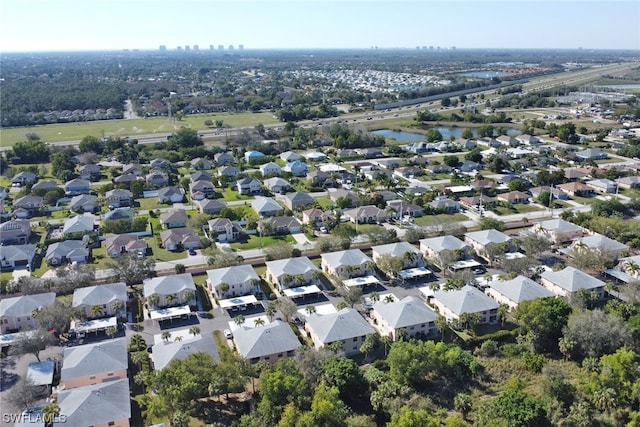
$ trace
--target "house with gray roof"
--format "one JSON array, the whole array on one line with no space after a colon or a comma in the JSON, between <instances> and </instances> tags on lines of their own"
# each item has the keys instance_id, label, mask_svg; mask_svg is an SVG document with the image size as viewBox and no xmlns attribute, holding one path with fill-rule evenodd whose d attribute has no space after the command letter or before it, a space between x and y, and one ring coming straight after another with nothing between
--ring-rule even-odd
<instances>
[{"instance_id":1,"label":"house with gray roof","mask_svg":"<svg viewBox=\"0 0 640 427\"><path fill-rule=\"evenodd\" d=\"M425 266L425 261L423 255L414 245L404 241L395 243L373 246L372 249L372 257L375 263L376 262L385 255L389 255L393 257L400 258L403 262L404 269Z\"/></svg>"},{"instance_id":2,"label":"house with gray roof","mask_svg":"<svg viewBox=\"0 0 640 427\"><path fill-rule=\"evenodd\" d=\"M220 213L223 208L227 207L225 202L221 200L211 199L204 199L195 202L199 209L200 213L211 215L216 215Z\"/></svg>"},{"instance_id":3,"label":"house with gray roof","mask_svg":"<svg viewBox=\"0 0 640 427\"><path fill-rule=\"evenodd\" d=\"M132 194L130 190L124 189L114 189L109 191L105 193L105 198L107 206L115 208L130 206L131 204Z\"/></svg>"},{"instance_id":4,"label":"house with gray roof","mask_svg":"<svg viewBox=\"0 0 640 427\"><path fill-rule=\"evenodd\" d=\"M312 263L308 257L304 256L266 262L266 279L280 289L284 289L292 287L297 287L310 285L318 282L319 278L318 274L320 273L319 269Z\"/></svg>"},{"instance_id":5,"label":"house with gray roof","mask_svg":"<svg viewBox=\"0 0 640 427\"><path fill-rule=\"evenodd\" d=\"M211 170L213 165L211 161L205 158L198 157L191 160L190 163L193 168L197 170Z\"/></svg>"},{"instance_id":6,"label":"house with gray roof","mask_svg":"<svg viewBox=\"0 0 640 427\"><path fill-rule=\"evenodd\" d=\"M116 258L124 254L130 254L145 255L147 251L147 242L134 234L119 234L121 235L109 236L105 241L105 246L107 254L112 258Z\"/></svg>"},{"instance_id":7,"label":"house with gray roof","mask_svg":"<svg viewBox=\"0 0 640 427\"><path fill-rule=\"evenodd\" d=\"M278 177L273 177L264 180L264 187L273 193L282 193L288 190L291 186L288 180Z\"/></svg>"},{"instance_id":8,"label":"house with gray roof","mask_svg":"<svg viewBox=\"0 0 640 427\"><path fill-rule=\"evenodd\" d=\"M219 167L217 172L218 176L223 177L221 176L231 177L231 178L239 176L241 174L241 170L238 168L234 166L222 166L220 167Z\"/></svg>"},{"instance_id":9,"label":"house with gray roof","mask_svg":"<svg viewBox=\"0 0 640 427\"><path fill-rule=\"evenodd\" d=\"M79 170L79 178L92 181L93 180L99 180L101 173L101 169L99 165L95 164L86 164L79 167L78 172Z\"/></svg>"},{"instance_id":10,"label":"house with gray roof","mask_svg":"<svg viewBox=\"0 0 640 427\"><path fill-rule=\"evenodd\" d=\"M251 200L251 205L254 210L260 218L266 217L270 217L284 214L284 208L273 199L271 198L261 198L259 199Z\"/></svg>"},{"instance_id":11,"label":"house with gray roof","mask_svg":"<svg viewBox=\"0 0 640 427\"><path fill-rule=\"evenodd\" d=\"M53 180L42 180L44 181L39 181L32 186L31 188L32 192L36 190L43 190L46 192L50 191L51 189L56 188L59 186L57 182Z\"/></svg>"},{"instance_id":12,"label":"house with gray roof","mask_svg":"<svg viewBox=\"0 0 640 427\"><path fill-rule=\"evenodd\" d=\"M67 235L75 233L81 233L85 234L94 232L96 225L97 217L90 215L78 215L74 217L69 218L65 221L62 229L63 235Z\"/></svg>"},{"instance_id":13,"label":"house with gray roof","mask_svg":"<svg viewBox=\"0 0 640 427\"><path fill-rule=\"evenodd\" d=\"M155 295L159 298L156 306L161 307L182 305L189 304L194 304L196 300L196 288L191 273L184 273L174 275L150 278L143 281L143 292L145 300L148 302L150 297Z\"/></svg>"},{"instance_id":14,"label":"house with gray roof","mask_svg":"<svg viewBox=\"0 0 640 427\"><path fill-rule=\"evenodd\" d=\"M52 266L58 266L76 262L79 263L83 263L87 262L91 254L90 250L87 248L81 240L67 240L65 241L57 242L50 245L46 251L45 258L48 264Z\"/></svg>"},{"instance_id":15,"label":"house with gray roof","mask_svg":"<svg viewBox=\"0 0 640 427\"><path fill-rule=\"evenodd\" d=\"M302 159L302 156L292 151L287 151L280 154L279 157L286 162L291 162L298 161Z\"/></svg>"},{"instance_id":16,"label":"house with gray roof","mask_svg":"<svg viewBox=\"0 0 640 427\"><path fill-rule=\"evenodd\" d=\"M388 336L394 341L398 341L398 330L405 329L407 333L407 338L411 338L417 335L428 337L438 335L438 330L435 324L438 315L421 300L412 296L408 296L400 300L394 300L393 302L379 301L374 304L370 314L371 317L374 321L375 326L380 332L380 336Z\"/></svg>"},{"instance_id":17,"label":"house with gray roof","mask_svg":"<svg viewBox=\"0 0 640 427\"><path fill-rule=\"evenodd\" d=\"M212 240L220 242L233 242L239 239L242 230L240 225L233 223L229 218L215 218L208 221L208 237Z\"/></svg>"},{"instance_id":18,"label":"house with gray roof","mask_svg":"<svg viewBox=\"0 0 640 427\"><path fill-rule=\"evenodd\" d=\"M202 244L201 245L200 237L195 231L190 228L184 227L179 228L174 228L160 232L160 239L163 247L170 251L178 251L182 249L187 250L201 248Z\"/></svg>"},{"instance_id":19,"label":"house with gray roof","mask_svg":"<svg viewBox=\"0 0 640 427\"><path fill-rule=\"evenodd\" d=\"M160 223L163 228L171 229L172 228L186 227L189 217L184 209L174 209L160 215Z\"/></svg>"},{"instance_id":20,"label":"house with gray roof","mask_svg":"<svg viewBox=\"0 0 640 427\"><path fill-rule=\"evenodd\" d=\"M262 164L259 168L263 177L270 176L280 176L282 173L282 168L278 165L277 164L272 162L267 162L269 163Z\"/></svg>"},{"instance_id":21,"label":"house with gray roof","mask_svg":"<svg viewBox=\"0 0 640 427\"><path fill-rule=\"evenodd\" d=\"M132 221L134 216L134 210L129 207L124 207L122 208L118 208L111 210L104 215L104 221L112 221L125 220Z\"/></svg>"},{"instance_id":22,"label":"house with gray roof","mask_svg":"<svg viewBox=\"0 0 640 427\"><path fill-rule=\"evenodd\" d=\"M114 339L65 348L62 367L60 371L60 380L64 385L64 389L70 389L103 383L120 379L127 379L128 361L127 343L126 338Z\"/></svg>"},{"instance_id":23,"label":"house with gray roof","mask_svg":"<svg viewBox=\"0 0 640 427\"><path fill-rule=\"evenodd\" d=\"M241 327L234 330L233 335L233 340L237 350L240 355L252 363L256 363L261 360L273 363L285 358L295 356L295 350L301 346L300 342L288 323L277 320L263 326L251 327Z\"/></svg>"},{"instance_id":24,"label":"house with gray roof","mask_svg":"<svg viewBox=\"0 0 640 427\"><path fill-rule=\"evenodd\" d=\"M258 179L248 177L240 179L236 182L236 187L239 194L256 194L262 192L262 184Z\"/></svg>"},{"instance_id":25,"label":"house with gray roof","mask_svg":"<svg viewBox=\"0 0 640 427\"><path fill-rule=\"evenodd\" d=\"M608 157L607 153L604 152L599 149L595 148L587 148L589 149L582 150L575 153L575 155L580 161L593 160L598 160L607 159Z\"/></svg>"},{"instance_id":26,"label":"house with gray roof","mask_svg":"<svg viewBox=\"0 0 640 427\"><path fill-rule=\"evenodd\" d=\"M578 238L582 237L583 233L582 227L561 219L551 219L534 224L530 230L535 234L541 236L549 240L555 244L558 244L571 241Z\"/></svg>"},{"instance_id":27,"label":"house with gray roof","mask_svg":"<svg viewBox=\"0 0 640 427\"><path fill-rule=\"evenodd\" d=\"M305 208L314 204L314 199L308 193L300 192L292 192L294 193L289 193L284 196L283 201L284 205L291 210L294 211L298 210L300 208Z\"/></svg>"},{"instance_id":28,"label":"house with gray roof","mask_svg":"<svg viewBox=\"0 0 640 427\"><path fill-rule=\"evenodd\" d=\"M456 252L460 254L459 258L465 258L469 250L469 245L458 238L451 235L437 237L424 239L420 239L420 250L424 255L427 258L435 262L440 262L440 254L445 251Z\"/></svg>"},{"instance_id":29,"label":"house with gray roof","mask_svg":"<svg viewBox=\"0 0 640 427\"><path fill-rule=\"evenodd\" d=\"M617 189L617 184L615 181L608 179L597 179L593 180L586 181L586 185L592 188L596 191L603 194L616 193Z\"/></svg>"},{"instance_id":30,"label":"house with gray roof","mask_svg":"<svg viewBox=\"0 0 640 427\"><path fill-rule=\"evenodd\" d=\"M448 291L440 290L434 292L434 296L431 301L433 305L438 311L442 315L449 320L459 320L463 314L472 314L479 313L481 316L480 324L497 322L498 318L497 310L499 305L496 301L484 294L478 289L467 284L464 288Z\"/></svg>"},{"instance_id":31,"label":"house with gray roof","mask_svg":"<svg viewBox=\"0 0 640 427\"><path fill-rule=\"evenodd\" d=\"M312 208L302 212L303 223L309 223L322 224L326 223L333 222L335 219L334 215L330 212L326 212L321 209L317 208Z\"/></svg>"},{"instance_id":32,"label":"house with gray roof","mask_svg":"<svg viewBox=\"0 0 640 427\"><path fill-rule=\"evenodd\" d=\"M570 298L575 296L577 292L583 289L596 294L599 300L604 297L604 282L581 271L569 266L559 271L546 271L541 274L541 284L550 291L556 295Z\"/></svg>"},{"instance_id":33,"label":"house with gray roof","mask_svg":"<svg viewBox=\"0 0 640 427\"><path fill-rule=\"evenodd\" d=\"M37 177L35 173L28 171L21 171L16 174L11 178L11 182L12 186L24 186L31 183L35 182Z\"/></svg>"},{"instance_id":34,"label":"house with gray roof","mask_svg":"<svg viewBox=\"0 0 640 427\"><path fill-rule=\"evenodd\" d=\"M495 229L489 229L487 230L483 230L465 233L465 241L476 253L489 261L487 250L488 246L493 245L504 245L506 252L510 252L513 248L511 237Z\"/></svg>"},{"instance_id":35,"label":"house with gray roof","mask_svg":"<svg viewBox=\"0 0 640 427\"><path fill-rule=\"evenodd\" d=\"M23 219L15 219L0 224L0 245L12 245L16 244L19 245L28 243L31 233L31 225L29 220Z\"/></svg>"},{"instance_id":36,"label":"house with gray roof","mask_svg":"<svg viewBox=\"0 0 640 427\"><path fill-rule=\"evenodd\" d=\"M198 171L191 174L190 175L190 181L193 183L199 181L204 181L211 182L212 180L212 175L208 173L200 171Z\"/></svg>"},{"instance_id":37,"label":"house with gray roof","mask_svg":"<svg viewBox=\"0 0 640 427\"><path fill-rule=\"evenodd\" d=\"M195 353L203 352L209 354L217 363L220 359L212 334L198 335L194 337L180 341L161 341L152 346L152 351L151 355L153 366L156 371L164 369L172 360L182 360Z\"/></svg>"},{"instance_id":38,"label":"house with gray roof","mask_svg":"<svg viewBox=\"0 0 640 427\"><path fill-rule=\"evenodd\" d=\"M572 251L578 252L586 250L590 250L609 257L615 258L619 258L622 252L630 249L627 245L600 234L595 234L583 237L576 240L571 244L566 252L570 255Z\"/></svg>"},{"instance_id":39,"label":"house with gray roof","mask_svg":"<svg viewBox=\"0 0 640 427\"><path fill-rule=\"evenodd\" d=\"M270 228L274 234L284 234L297 233L301 232L301 228L302 224L300 222L297 218L290 216L277 216L261 220L260 225L261 227L266 224L270 224Z\"/></svg>"},{"instance_id":40,"label":"house with gray roof","mask_svg":"<svg viewBox=\"0 0 640 427\"><path fill-rule=\"evenodd\" d=\"M78 195L73 197L69 205L69 209L75 212L85 213L83 212L93 213L99 205L98 198L97 196L88 194L84 194L82 195Z\"/></svg>"},{"instance_id":41,"label":"house with gray roof","mask_svg":"<svg viewBox=\"0 0 640 427\"><path fill-rule=\"evenodd\" d=\"M43 204L43 197L27 195L13 201L12 212L20 210L24 211L26 217L37 216Z\"/></svg>"},{"instance_id":42,"label":"house with gray roof","mask_svg":"<svg viewBox=\"0 0 640 427\"><path fill-rule=\"evenodd\" d=\"M36 251L37 246L34 244L27 244L25 245L14 245L8 246L0 245L0 266L3 270L7 270L11 271L19 266L32 266Z\"/></svg>"},{"instance_id":43,"label":"house with gray roof","mask_svg":"<svg viewBox=\"0 0 640 427\"><path fill-rule=\"evenodd\" d=\"M82 310L83 314L89 319L115 316L121 318L126 317L126 304L128 300L126 284L123 282L104 284L75 289L73 294L72 307Z\"/></svg>"},{"instance_id":44,"label":"house with gray roof","mask_svg":"<svg viewBox=\"0 0 640 427\"><path fill-rule=\"evenodd\" d=\"M201 200L207 197L213 197L215 191L215 187L211 181L203 180L198 180L189 184L189 191L192 199L197 200Z\"/></svg>"},{"instance_id":45,"label":"house with gray roof","mask_svg":"<svg viewBox=\"0 0 640 427\"><path fill-rule=\"evenodd\" d=\"M314 313L307 317L305 325L305 329L311 338L316 349L320 349L333 343L341 343L341 351L338 353L347 356L354 355L360 353L360 347L365 340L367 335L376 333L375 329L355 310L351 308L345 308L335 313L323 314Z\"/></svg>"},{"instance_id":46,"label":"house with gray roof","mask_svg":"<svg viewBox=\"0 0 640 427\"><path fill-rule=\"evenodd\" d=\"M72 196L82 194L88 194L90 191L90 185L91 185L90 181L76 178L69 181L64 184L65 194L68 196Z\"/></svg>"},{"instance_id":47,"label":"house with gray roof","mask_svg":"<svg viewBox=\"0 0 640 427\"><path fill-rule=\"evenodd\" d=\"M348 217L350 221L354 223L365 224L371 224L380 223L386 221L389 217L388 212L373 205L368 205L366 206L362 206L346 210L343 213L344 216Z\"/></svg>"},{"instance_id":48,"label":"house with gray roof","mask_svg":"<svg viewBox=\"0 0 640 427\"><path fill-rule=\"evenodd\" d=\"M282 168L283 172L291 173L293 177L306 177L308 170L308 166L303 162L298 160L298 161L289 162Z\"/></svg>"},{"instance_id":49,"label":"house with gray roof","mask_svg":"<svg viewBox=\"0 0 640 427\"><path fill-rule=\"evenodd\" d=\"M260 278L254 269L252 265L239 265L229 267L207 270L207 278L206 282L210 291L214 293L218 298L223 299L232 296L241 296L253 293L259 290L259 284Z\"/></svg>"},{"instance_id":50,"label":"house with gray roof","mask_svg":"<svg viewBox=\"0 0 640 427\"><path fill-rule=\"evenodd\" d=\"M38 327L38 322L33 316L34 311L46 307L52 307L55 303L55 292L36 294L0 299L0 330L2 334L25 329L34 329Z\"/></svg>"},{"instance_id":51,"label":"house with gray roof","mask_svg":"<svg viewBox=\"0 0 640 427\"><path fill-rule=\"evenodd\" d=\"M123 426L130 426L131 408L129 379L121 379L62 391L58 393L57 401L60 413L65 415L64 422L55 422L53 427L85 427L89 422L93 425L100 426L104 425Z\"/></svg>"},{"instance_id":52,"label":"house with gray roof","mask_svg":"<svg viewBox=\"0 0 640 427\"><path fill-rule=\"evenodd\" d=\"M486 294L495 300L499 304L506 304L511 311L516 308L521 302L536 299L555 296L556 295L536 282L524 276L520 275L511 280L495 280L491 281L485 291Z\"/></svg>"},{"instance_id":53,"label":"house with gray roof","mask_svg":"<svg viewBox=\"0 0 640 427\"><path fill-rule=\"evenodd\" d=\"M373 274L375 263L359 249L349 249L349 250L333 252L321 254L321 267L323 271L336 277L345 278L359 277Z\"/></svg>"},{"instance_id":54,"label":"house with gray roof","mask_svg":"<svg viewBox=\"0 0 640 427\"><path fill-rule=\"evenodd\" d=\"M220 166L229 165L233 163L234 163L235 159L234 158L231 154L227 153L215 153L214 158L216 165Z\"/></svg>"},{"instance_id":55,"label":"house with gray roof","mask_svg":"<svg viewBox=\"0 0 640 427\"><path fill-rule=\"evenodd\" d=\"M338 199L344 198L348 198L351 202L351 206L356 206L359 202L360 199L358 195L352 191L339 188L333 191L329 191L329 196L332 201L336 203Z\"/></svg>"},{"instance_id":56,"label":"house with gray roof","mask_svg":"<svg viewBox=\"0 0 640 427\"><path fill-rule=\"evenodd\" d=\"M162 188L157 191L158 201L161 203L168 203L170 204L183 202L184 198L184 190L181 188L170 186L172 187L166 187Z\"/></svg>"},{"instance_id":57,"label":"house with gray roof","mask_svg":"<svg viewBox=\"0 0 640 427\"><path fill-rule=\"evenodd\" d=\"M636 188L640 188L640 176L627 176L629 177L624 177L616 179L617 185L618 183L619 188L627 189Z\"/></svg>"}]
</instances>

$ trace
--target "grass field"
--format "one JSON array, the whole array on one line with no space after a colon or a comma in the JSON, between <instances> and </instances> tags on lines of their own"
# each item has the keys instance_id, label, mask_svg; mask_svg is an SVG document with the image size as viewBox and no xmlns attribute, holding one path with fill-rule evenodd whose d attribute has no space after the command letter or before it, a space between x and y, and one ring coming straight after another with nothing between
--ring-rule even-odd
<instances>
[{"instance_id":1,"label":"grass field","mask_svg":"<svg viewBox=\"0 0 640 427\"><path fill-rule=\"evenodd\" d=\"M117 136L128 136L133 137L140 134L169 134L184 126L199 130L208 129L204 124L204 120L223 120L224 124L233 127L252 127L260 123L265 125L279 123L270 113L223 113L221 114L187 116L181 121L171 121L165 117L124 120L110 120L61 124L55 124L38 126L0 129L0 145L5 146L12 145L17 142L26 140L25 135L31 132L38 134L43 141L54 142L79 140L88 135L99 137L112 135Z\"/></svg>"},{"instance_id":2,"label":"grass field","mask_svg":"<svg viewBox=\"0 0 640 427\"><path fill-rule=\"evenodd\" d=\"M493 210L500 215L508 215L520 213L525 213L534 212L542 210L538 207L534 205L524 204L511 204L509 208L501 206L497 207Z\"/></svg>"},{"instance_id":3,"label":"grass field","mask_svg":"<svg viewBox=\"0 0 640 427\"><path fill-rule=\"evenodd\" d=\"M254 197L246 195L242 195L237 192L236 188L232 187L227 187L221 192L219 191L217 192L221 193L224 201L250 200L254 199Z\"/></svg>"},{"instance_id":4,"label":"grass field","mask_svg":"<svg viewBox=\"0 0 640 427\"><path fill-rule=\"evenodd\" d=\"M456 213L454 214L426 215L418 218L414 220L416 225L424 226L428 226L443 223L447 223L467 221L470 219L464 215L460 213Z\"/></svg>"},{"instance_id":5,"label":"grass field","mask_svg":"<svg viewBox=\"0 0 640 427\"><path fill-rule=\"evenodd\" d=\"M255 249L260 248L260 237L256 235L249 235L247 241L242 243L239 242L233 243L230 245L232 249L237 250L244 250ZM282 236L262 236L262 247L266 247L275 243L280 242L285 242L295 244L295 239L290 235L286 235Z\"/></svg>"}]
</instances>

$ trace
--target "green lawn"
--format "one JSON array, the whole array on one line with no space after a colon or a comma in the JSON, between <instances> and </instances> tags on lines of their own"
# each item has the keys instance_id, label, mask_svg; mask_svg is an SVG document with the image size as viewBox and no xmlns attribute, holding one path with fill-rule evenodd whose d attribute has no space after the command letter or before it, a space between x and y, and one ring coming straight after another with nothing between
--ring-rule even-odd
<instances>
[{"instance_id":1,"label":"green lawn","mask_svg":"<svg viewBox=\"0 0 640 427\"><path fill-rule=\"evenodd\" d=\"M381 226L376 224L358 224L357 227L358 234L367 234L371 232L379 232L381 231L385 228ZM355 224L352 225L355 227Z\"/></svg>"},{"instance_id":2,"label":"green lawn","mask_svg":"<svg viewBox=\"0 0 640 427\"><path fill-rule=\"evenodd\" d=\"M596 197L587 197L571 196L570 199L578 203L585 205L589 205L593 203L598 200Z\"/></svg>"},{"instance_id":3,"label":"green lawn","mask_svg":"<svg viewBox=\"0 0 640 427\"><path fill-rule=\"evenodd\" d=\"M508 215L520 213L526 213L539 211L543 210L536 206L528 204L511 204L509 208L501 206L495 207L497 208L491 209L500 215Z\"/></svg>"},{"instance_id":4,"label":"green lawn","mask_svg":"<svg viewBox=\"0 0 640 427\"><path fill-rule=\"evenodd\" d=\"M185 117L182 121L171 121L165 117L127 120L114 120L48 125L2 129L0 135L0 140L3 146L10 146L17 142L26 140L25 134L32 132L38 134L43 141L56 142L72 140L79 140L88 135L99 137L112 135L117 136L128 136L133 137L140 134L152 134L157 133L163 135L172 133L183 126L200 130L207 129L203 122L208 119L215 120L223 120L224 124L233 127L252 127L258 124L275 124L279 121L268 113L223 113L211 115L194 115ZM224 135L224 131L220 131L220 135Z\"/></svg>"},{"instance_id":5,"label":"green lawn","mask_svg":"<svg viewBox=\"0 0 640 427\"><path fill-rule=\"evenodd\" d=\"M254 197L246 195L242 195L237 192L235 188L231 187L226 187L221 193L218 189L217 191L222 194L223 200L226 201L251 200L255 198Z\"/></svg>"},{"instance_id":6,"label":"green lawn","mask_svg":"<svg viewBox=\"0 0 640 427\"><path fill-rule=\"evenodd\" d=\"M316 202L320 205L323 210L326 210L332 207L335 207L335 201L331 200L329 196L323 196L319 197L315 197L314 200Z\"/></svg>"},{"instance_id":7,"label":"green lawn","mask_svg":"<svg viewBox=\"0 0 640 427\"><path fill-rule=\"evenodd\" d=\"M152 210L171 207L171 204L163 204L159 202L157 197L153 197L149 198L140 198L135 200L133 204L137 204L140 210Z\"/></svg>"},{"instance_id":8,"label":"green lawn","mask_svg":"<svg viewBox=\"0 0 640 427\"><path fill-rule=\"evenodd\" d=\"M247 242L237 242L230 245L232 249L237 250L244 250L255 249L260 248L260 237L256 235L249 235ZM290 235L286 235L282 236L262 236L262 247L268 246L278 242L285 242L294 244L296 242L294 238Z\"/></svg>"},{"instance_id":9,"label":"green lawn","mask_svg":"<svg viewBox=\"0 0 640 427\"><path fill-rule=\"evenodd\" d=\"M453 214L426 215L422 217L416 218L414 220L416 225L425 226L433 225L436 223L440 223L444 222L446 223L466 221L470 219L464 215L460 213Z\"/></svg>"},{"instance_id":10,"label":"green lawn","mask_svg":"<svg viewBox=\"0 0 640 427\"><path fill-rule=\"evenodd\" d=\"M144 239L147 243L148 247L152 249L153 254L153 258L157 261L176 261L184 259L188 257L187 251L177 252L168 251L162 247L158 246L155 240L155 237L151 236L152 237L145 237Z\"/></svg>"},{"instance_id":11,"label":"green lawn","mask_svg":"<svg viewBox=\"0 0 640 427\"><path fill-rule=\"evenodd\" d=\"M239 218L243 218L247 220L253 219L255 220L259 220L258 215L253 209L250 205L240 205L236 206L230 206L230 210L231 209L237 214Z\"/></svg>"}]
</instances>

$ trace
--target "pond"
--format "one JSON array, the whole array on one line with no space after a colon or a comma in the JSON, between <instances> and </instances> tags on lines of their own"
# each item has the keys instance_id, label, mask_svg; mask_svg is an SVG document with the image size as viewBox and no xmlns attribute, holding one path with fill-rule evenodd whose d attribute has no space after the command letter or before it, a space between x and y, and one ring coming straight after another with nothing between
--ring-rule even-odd
<instances>
[{"instance_id":1,"label":"pond","mask_svg":"<svg viewBox=\"0 0 640 427\"><path fill-rule=\"evenodd\" d=\"M423 141L426 139L425 135L388 129L383 129L370 132L373 134L381 136L387 139L394 139L398 141L408 142L417 141ZM440 133L445 141L452 137L456 139L460 138L465 128L459 127L441 127L436 128ZM513 136L521 133L518 129L512 128L507 128L507 135ZM475 138L477 135L477 129L471 129Z\"/></svg>"}]
</instances>

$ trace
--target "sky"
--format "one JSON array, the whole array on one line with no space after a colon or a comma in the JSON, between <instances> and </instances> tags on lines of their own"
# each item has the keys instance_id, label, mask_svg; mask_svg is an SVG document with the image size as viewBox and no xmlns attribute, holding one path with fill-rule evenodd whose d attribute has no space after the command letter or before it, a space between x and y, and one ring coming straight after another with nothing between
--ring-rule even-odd
<instances>
[{"instance_id":1,"label":"sky","mask_svg":"<svg viewBox=\"0 0 640 427\"><path fill-rule=\"evenodd\" d=\"M36 0L0 0L0 52L110 50L133 49L154 50L163 44L170 50L187 45L207 49L211 45L244 45L245 49L346 48L413 48L420 46L475 48L640 49L640 0L601 1L597 0L539 0L534 2L522 0L498 1L419 0L407 1L371 0L282 0Z\"/></svg>"}]
</instances>

